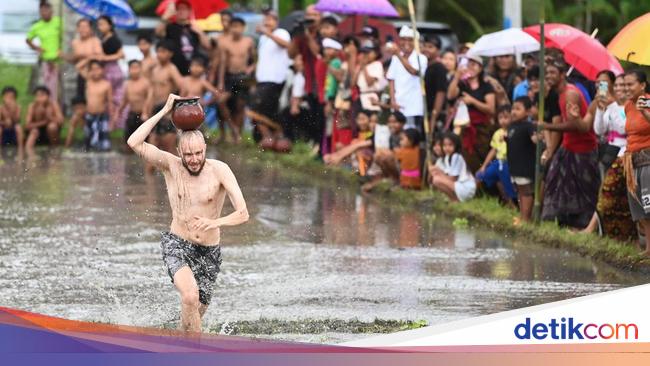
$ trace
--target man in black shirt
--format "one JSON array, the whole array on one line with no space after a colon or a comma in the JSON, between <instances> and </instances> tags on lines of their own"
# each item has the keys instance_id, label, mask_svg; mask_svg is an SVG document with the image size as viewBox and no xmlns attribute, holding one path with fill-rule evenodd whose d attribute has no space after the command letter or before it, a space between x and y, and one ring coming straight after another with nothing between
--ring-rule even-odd
<instances>
[{"instance_id":1,"label":"man in black shirt","mask_svg":"<svg viewBox=\"0 0 650 366\"><path fill-rule=\"evenodd\" d=\"M446 77L447 71L445 67L438 61L441 42L439 38L435 35L423 36L423 44L422 53L428 58L428 65L424 76L427 108L429 115L429 122L433 132L436 128L436 123L445 119L442 115L442 111L446 97L447 81Z\"/></svg>"},{"instance_id":2,"label":"man in black shirt","mask_svg":"<svg viewBox=\"0 0 650 366\"><path fill-rule=\"evenodd\" d=\"M161 18L161 23L156 27L155 32L157 36L171 41L174 45L174 54L171 61L177 68L182 75L188 75L190 60L197 55L206 56L205 52L200 49L202 47L206 50L211 49L210 40L196 24L190 21L192 10L189 0L178 0L174 6L174 2L170 2L165 12Z\"/></svg>"}]
</instances>

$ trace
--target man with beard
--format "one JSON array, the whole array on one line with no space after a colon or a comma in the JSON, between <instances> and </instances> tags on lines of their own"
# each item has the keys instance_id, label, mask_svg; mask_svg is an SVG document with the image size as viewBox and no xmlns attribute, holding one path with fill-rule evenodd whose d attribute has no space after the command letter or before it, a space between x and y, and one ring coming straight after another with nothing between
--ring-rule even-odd
<instances>
[{"instance_id":1,"label":"man with beard","mask_svg":"<svg viewBox=\"0 0 650 366\"><path fill-rule=\"evenodd\" d=\"M145 142L147 137L158 122L171 111L174 100L179 99L177 95L170 94L163 108L139 127L130 137L127 142L130 147L148 163L156 166L164 174L172 216L170 231L162 233L161 247L168 272L179 293L181 300L181 319L180 328L186 331L200 331L202 318L211 300L213 288L221 264L220 237L220 227L238 225L247 221L249 216L244 199L235 177L229 167L221 161L206 158L206 144L202 133L197 130L184 131L179 134L177 147L180 158ZM234 208L234 212L221 218L221 211L227 194Z\"/></svg>"}]
</instances>

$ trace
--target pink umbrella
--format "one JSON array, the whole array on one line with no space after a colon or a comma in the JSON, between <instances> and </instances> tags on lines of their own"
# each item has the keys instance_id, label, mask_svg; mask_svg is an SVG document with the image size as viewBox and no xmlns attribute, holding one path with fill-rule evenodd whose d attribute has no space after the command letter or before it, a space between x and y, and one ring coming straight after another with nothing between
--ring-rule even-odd
<instances>
[{"instance_id":1,"label":"pink umbrella","mask_svg":"<svg viewBox=\"0 0 650 366\"><path fill-rule=\"evenodd\" d=\"M345 14L361 15L381 17L396 17L399 15L395 8L390 3L388 0L321 0L315 5L316 10L323 12L331 12Z\"/></svg>"},{"instance_id":2,"label":"pink umbrella","mask_svg":"<svg viewBox=\"0 0 650 366\"><path fill-rule=\"evenodd\" d=\"M586 77L591 80L595 80L598 73L603 70L610 70L616 74L623 73L623 69L617 59L607 51L607 49L598 41L580 30L565 24L550 23L545 25L545 29L546 47L557 48L563 51L566 62L570 64ZM522 29L538 40L540 39L540 26L536 25Z\"/></svg>"}]
</instances>

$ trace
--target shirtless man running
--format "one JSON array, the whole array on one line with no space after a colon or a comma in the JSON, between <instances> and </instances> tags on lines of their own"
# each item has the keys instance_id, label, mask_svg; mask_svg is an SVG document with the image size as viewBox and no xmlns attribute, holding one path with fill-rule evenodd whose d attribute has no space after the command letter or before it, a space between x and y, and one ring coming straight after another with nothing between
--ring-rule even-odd
<instances>
[{"instance_id":1,"label":"shirtless man running","mask_svg":"<svg viewBox=\"0 0 650 366\"><path fill-rule=\"evenodd\" d=\"M184 83L181 75L179 71L171 61L173 54L173 44L167 40L161 40L156 47L157 63L152 70L152 77L150 81L153 87L153 108L152 113L156 113L162 109L169 94L180 91ZM156 127L153 137L153 141L155 145L170 153L175 154L174 146L176 138L176 129L168 118L164 118Z\"/></svg>"},{"instance_id":2,"label":"shirtless man running","mask_svg":"<svg viewBox=\"0 0 650 366\"><path fill-rule=\"evenodd\" d=\"M230 20L229 29L229 35L219 38L218 46L220 55L218 89L225 91L219 98L219 110L227 124L231 127L233 137L236 143L240 141L244 118L244 111L248 89L247 81L252 78L252 74L255 69L255 64L251 62L254 57L254 42L252 38L243 35L245 28L245 21L238 17L234 17Z\"/></svg>"},{"instance_id":3,"label":"shirtless man running","mask_svg":"<svg viewBox=\"0 0 650 366\"><path fill-rule=\"evenodd\" d=\"M180 132L177 148L180 158L145 142L150 132L165 115L171 111L174 100L180 98L176 95L169 95L166 103L161 110L141 125L131 136L126 143L147 162L158 167L165 179L172 215L172 222L169 232L163 232L161 245L163 256L168 272L180 295L181 301L181 329L188 331L200 331L202 318L210 302L214 285L221 262L220 239L220 227L238 225L248 220L248 213L244 199L235 177L229 167L221 161L206 158L206 145L202 133L197 130ZM221 213L227 193L235 211L227 216L221 217Z\"/></svg>"}]
</instances>

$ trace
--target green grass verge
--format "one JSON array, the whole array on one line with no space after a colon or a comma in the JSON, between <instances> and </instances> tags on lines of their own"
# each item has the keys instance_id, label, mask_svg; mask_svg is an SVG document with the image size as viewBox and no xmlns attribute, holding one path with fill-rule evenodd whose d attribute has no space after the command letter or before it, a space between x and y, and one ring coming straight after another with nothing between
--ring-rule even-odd
<instances>
[{"instance_id":1,"label":"green grass verge","mask_svg":"<svg viewBox=\"0 0 650 366\"><path fill-rule=\"evenodd\" d=\"M478 197L466 202L452 203L441 193L429 190L414 191L410 190L395 189L385 184L374 188L371 196L384 203L407 210L416 210L425 215L443 215L454 219L454 225L463 226L482 226L504 234L548 246L570 250L580 254L612 265L622 269L650 273L650 259L639 255L636 247L630 243L623 243L612 239L591 234L574 234L552 222L543 222L539 224L527 223L517 226L513 225L513 218L519 214L515 211L501 205L495 197ZM346 186L351 189L359 189L359 177L350 171L342 168L326 166L309 154L309 147L304 144L297 144L291 154L279 154L262 152L249 141L238 147L222 147L223 152L236 154L246 159L247 163L270 168L274 167L294 176L299 176L316 182L336 182L339 187Z\"/></svg>"},{"instance_id":2,"label":"green grass verge","mask_svg":"<svg viewBox=\"0 0 650 366\"><path fill-rule=\"evenodd\" d=\"M412 321L376 319L371 322L363 322L355 319L351 320L343 320L333 319L323 320L309 319L292 321L261 318L262 319L251 321L242 321L230 322L226 324L217 324L210 329L210 333L218 333L222 331L227 331L229 335L261 335L284 334L319 334L330 332L360 334L368 333L372 334L377 333L390 333L420 328L429 325L425 320Z\"/></svg>"}]
</instances>

